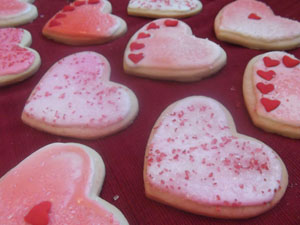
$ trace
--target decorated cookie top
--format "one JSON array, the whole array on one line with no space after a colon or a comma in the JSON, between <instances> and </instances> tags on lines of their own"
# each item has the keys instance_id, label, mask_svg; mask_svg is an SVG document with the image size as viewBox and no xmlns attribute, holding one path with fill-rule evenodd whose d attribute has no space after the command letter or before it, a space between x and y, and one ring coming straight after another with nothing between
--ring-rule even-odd
<instances>
[{"instance_id":1,"label":"decorated cookie top","mask_svg":"<svg viewBox=\"0 0 300 225\"><path fill-rule=\"evenodd\" d=\"M14 75L18 74L23 73L29 69L33 64L36 56L31 49L25 48L21 46L23 37L25 33L24 29L16 28L2 28L0 31L0 76L5 76ZM31 36L29 41L25 41L24 45L31 43ZM26 33L30 36L28 32Z\"/></svg>"},{"instance_id":2,"label":"decorated cookie top","mask_svg":"<svg viewBox=\"0 0 300 225\"><path fill-rule=\"evenodd\" d=\"M300 126L300 118L299 114L300 108L300 60L296 58L292 55L285 52L276 51L267 53L261 56L257 62L253 66L253 81L256 87L256 109L258 114L264 117L278 120L287 124L294 126Z\"/></svg>"},{"instance_id":3,"label":"decorated cookie top","mask_svg":"<svg viewBox=\"0 0 300 225\"><path fill-rule=\"evenodd\" d=\"M144 66L148 67L164 69L172 68L173 70L190 68L188 69L193 69L201 67L210 66L221 57L223 50L216 44L208 40L195 37L192 32L189 26L183 22L173 19L158 19L147 24L138 31L131 39L128 44L125 54L125 60L128 65L135 67L140 67Z\"/></svg>"},{"instance_id":4,"label":"decorated cookie top","mask_svg":"<svg viewBox=\"0 0 300 225\"><path fill-rule=\"evenodd\" d=\"M25 12L28 11L29 11L30 6L26 1L14 0L6 1L8 0L0 0L0 18L2 17L4 18L14 16L17 14L27 13Z\"/></svg>"},{"instance_id":5,"label":"decorated cookie top","mask_svg":"<svg viewBox=\"0 0 300 225\"><path fill-rule=\"evenodd\" d=\"M220 23L220 30L226 30L232 32L236 32L241 33L245 36L254 37L259 39L270 40L279 40L288 38L289 39L300 37L300 23L297 21L289 19L274 15L272 9L264 3L260 1L252 0L238 0L229 4L222 9L222 15Z\"/></svg>"},{"instance_id":6,"label":"decorated cookie top","mask_svg":"<svg viewBox=\"0 0 300 225\"><path fill-rule=\"evenodd\" d=\"M230 116L223 106L214 100L206 97L195 96L184 99L173 104L162 114L154 128L147 147L148 152L145 160L146 176L151 185L163 191L203 204L208 204L224 206L245 206L261 204L269 202L273 199L274 195L281 187L282 167L277 155L269 147L255 139L237 134Z\"/></svg>"},{"instance_id":7,"label":"decorated cookie top","mask_svg":"<svg viewBox=\"0 0 300 225\"><path fill-rule=\"evenodd\" d=\"M108 224L113 225L122 224L120 218L126 221L122 214L115 208L108 203L98 197L105 175L105 168L102 159L95 151L82 145L69 143L67 144L56 143L44 147L34 153L10 171L0 179L0 224L12 225L21 224L45 225L64 224L72 225L87 224Z\"/></svg>"}]
</instances>

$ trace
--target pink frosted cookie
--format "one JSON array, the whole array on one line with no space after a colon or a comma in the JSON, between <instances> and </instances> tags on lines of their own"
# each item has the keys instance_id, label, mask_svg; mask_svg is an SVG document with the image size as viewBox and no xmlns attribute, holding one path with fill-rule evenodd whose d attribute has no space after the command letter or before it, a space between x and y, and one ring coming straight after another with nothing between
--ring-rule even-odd
<instances>
[{"instance_id":1,"label":"pink frosted cookie","mask_svg":"<svg viewBox=\"0 0 300 225\"><path fill-rule=\"evenodd\" d=\"M160 79L182 81L193 81L201 79L219 71L226 63L226 54L220 46L209 40L198 38L193 35L190 27L185 23L175 19L158 19L147 24L137 31L130 40L125 51L123 64L125 72L139 76Z\"/></svg>"},{"instance_id":2,"label":"pink frosted cookie","mask_svg":"<svg viewBox=\"0 0 300 225\"><path fill-rule=\"evenodd\" d=\"M127 10L129 15L146 17L155 18L161 18L166 17L179 18L188 17L196 14L200 12L202 8L202 3L198 0L130 0L128 6Z\"/></svg>"},{"instance_id":3,"label":"pink frosted cookie","mask_svg":"<svg viewBox=\"0 0 300 225\"><path fill-rule=\"evenodd\" d=\"M146 194L151 199L197 214L220 218L249 218L260 214L270 209L278 203L285 193L288 181L288 176L286 168L279 156L269 147L256 139L237 133L232 117L225 107L211 98L200 96L192 96L176 102L169 106L161 115L153 128L147 146L144 167L144 178Z\"/></svg>"},{"instance_id":4,"label":"pink frosted cookie","mask_svg":"<svg viewBox=\"0 0 300 225\"><path fill-rule=\"evenodd\" d=\"M296 58L292 55L285 52L274 51L276 52L270 52L256 56L248 64L244 74L243 89L244 97L248 111L255 125L269 132L273 132L285 136L293 138L300 138L300 60Z\"/></svg>"},{"instance_id":5,"label":"pink frosted cookie","mask_svg":"<svg viewBox=\"0 0 300 225\"><path fill-rule=\"evenodd\" d=\"M56 41L71 45L80 45L99 44L107 42L120 36L126 32L127 28L125 21L118 17L111 14L112 8L111 4L105 0L78 0L67 5L48 21L42 31L45 36Z\"/></svg>"},{"instance_id":6,"label":"pink frosted cookie","mask_svg":"<svg viewBox=\"0 0 300 225\"><path fill-rule=\"evenodd\" d=\"M19 28L0 28L0 86L3 86L14 83L19 82L29 77L35 73L39 69L41 61L38 53L34 50L26 46L30 46L32 41L31 36L29 32L23 29Z\"/></svg>"},{"instance_id":7,"label":"pink frosted cookie","mask_svg":"<svg viewBox=\"0 0 300 225\"><path fill-rule=\"evenodd\" d=\"M27 224L36 225L60 225L64 224L73 225L88 225L95 224L118 225L127 225L128 223L123 214L116 208L102 199L98 197L101 190L105 175L105 166L102 159L98 153L92 149L83 145L72 143L63 144L61 143L55 143L46 146L35 152L6 174L0 180L0 224L4 225L23 225Z\"/></svg>"},{"instance_id":8,"label":"pink frosted cookie","mask_svg":"<svg viewBox=\"0 0 300 225\"><path fill-rule=\"evenodd\" d=\"M116 132L125 128L132 123L138 112L138 102L133 92L125 86L110 81L110 66L108 61L100 54L93 52L80 52L66 57L60 60L49 69L34 89L26 103L22 115L22 120L27 124L35 128L51 133L59 135L87 139L91 139L105 136Z\"/></svg>"},{"instance_id":9,"label":"pink frosted cookie","mask_svg":"<svg viewBox=\"0 0 300 225\"><path fill-rule=\"evenodd\" d=\"M250 0L237 0L225 6L218 14L215 20L215 32L218 39L250 48L258 49L277 50L283 50L292 49L300 46L300 22L274 15L272 9L264 3L260 1Z\"/></svg>"},{"instance_id":10,"label":"pink frosted cookie","mask_svg":"<svg viewBox=\"0 0 300 225\"><path fill-rule=\"evenodd\" d=\"M37 9L34 5L30 4L35 0L0 0L0 27L5 27L22 25L28 23L32 21L36 18L38 14Z\"/></svg>"}]
</instances>

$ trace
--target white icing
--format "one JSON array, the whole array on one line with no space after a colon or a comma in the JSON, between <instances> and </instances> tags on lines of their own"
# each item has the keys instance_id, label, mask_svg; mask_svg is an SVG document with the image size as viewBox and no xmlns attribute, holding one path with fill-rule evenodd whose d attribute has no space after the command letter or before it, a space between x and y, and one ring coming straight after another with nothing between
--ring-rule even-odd
<instances>
[{"instance_id":1,"label":"white icing","mask_svg":"<svg viewBox=\"0 0 300 225\"><path fill-rule=\"evenodd\" d=\"M160 10L165 11L169 10L180 11L188 11L195 8L200 4L199 0L130 0L129 5L130 8L134 8L136 9L143 8L141 9Z\"/></svg>"}]
</instances>

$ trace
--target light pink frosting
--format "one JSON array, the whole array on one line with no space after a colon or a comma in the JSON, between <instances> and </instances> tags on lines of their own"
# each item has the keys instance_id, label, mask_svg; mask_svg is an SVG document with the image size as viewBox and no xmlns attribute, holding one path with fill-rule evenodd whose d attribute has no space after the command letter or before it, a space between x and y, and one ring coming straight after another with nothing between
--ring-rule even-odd
<instances>
[{"instance_id":1,"label":"light pink frosting","mask_svg":"<svg viewBox=\"0 0 300 225\"><path fill-rule=\"evenodd\" d=\"M15 0L0 0L0 17L7 18L26 12L29 10L30 6L29 4L23 1Z\"/></svg>"},{"instance_id":2,"label":"light pink frosting","mask_svg":"<svg viewBox=\"0 0 300 225\"><path fill-rule=\"evenodd\" d=\"M36 152L13 169L0 179L0 224L11 225L26 225L24 218L33 207L43 201L49 201L52 203L49 215L49 221L48 225L61 224L75 225L92 224L120 224L114 217L112 213L107 210L95 200L96 196L92 200L89 195L92 187L94 171L95 166L87 153L81 148L77 146L67 145L52 145L46 147L42 150ZM100 172L104 174L105 170Z\"/></svg>"},{"instance_id":3,"label":"light pink frosting","mask_svg":"<svg viewBox=\"0 0 300 225\"><path fill-rule=\"evenodd\" d=\"M123 86L109 82L110 72L110 67L108 62L103 56L93 52L81 52L66 57L60 60L50 68L36 87L25 105L24 112L29 116L38 120L42 120L46 123L54 125L71 126L81 125L87 127L105 127L121 121L129 112L132 105L128 90Z\"/></svg>"},{"instance_id":4,"label":"light pink frosting","mask_svg":"<svg viewBox=\"0 0 300 225\"><path fill-rule=\"evenodd\" d=\"M36 56L32 52L25 48L18 46L21 42L24 32L24 30L16 28L2 28L0 31L0 76L9 75L13 75L18 74L24 72L30 68L34 62Z\"/></svg>"},{"instance_id":5,"label":"light pink frosting","mask_svg":"<svg viewBox=\"0 0 300 225\"><path fill-rule=\"evenodd\" d=\"M156 10L166 10L183 11L187 11L195 8L200 4L200 0L154 0L148 1L150 0L130 0L129 5L130 8L137 8Z\"/></svg>"},{"instance_id":6,"label":"light pink frosting","mask_svg":"<svg viewBox=\"0 0 300 225\"><path fill-rule=\"evenodd\" d=\"M159 68L168 69L166 68L181 69L185 68L192 69L203 67L213 67L213 63L221 56L222 50L220 46L209 40L195 37L188 25L178 20L170 19L172 21L178 21L177 26L166 26L164 23L167 19L158 19L145 25L132 37L129 43L125 54L126 56L125 61L132 66L145 66L153 68ZM128 54L140 54L143 54L144 58L135 64L128 58ZM131 43L141 43L145 45L145 48L130 51L129 47ZM140 33L150 34L151 36L147 38L137 38ZM157 29L147 29L150 23L160 27Z\"/></svg>"},{"instance_id":7,"label":"light pink frosting","mask_svg":"<svg viewBox=\"0 0 300 225\"><path fill-rule=\"evenodd\" d=\"M149 143L149 153L146 159L147 167L147 176L150 180L150 184L155 187L201 204L205 203L217 205L239 206L240 205L253 205L260 204L271 201L276 191L280 188L281 173L281 164L277 157L269 147L262 143L252 139L244 137L237 137L233 135L230 127L228 118L220 104L214 100L206 97L195 96L184 99L176 103L173 109L160 118L161 122L158 126L153 128L155 132Z\"/></svg>"},{"instance_id":8,"label":"light pink frosting","mask_svg":"<svg viewBox=\"0 0 300 225\"><path fill-rule=\"evenodd\" d=\"M297 21L285 18L279 16L275 16L271 8L264 3L260 1L250 0L238 0L231 3L224 7L223 12L221 19L220 26L220 30L224 30L234 32L241 33L244 35L260 39L269 40L279 40L283 39L290 38L300 37L300 23ZM262 18L258 20L247 18L252 13L253 13Z\"/></svg>"},{"instance_id":9,"label":"light pink frosting","mask_svg":"<svg viewBox=\"0 0 300 225\"><path fill-rule=\"evenodd\" d=\"M299 116L300 108L300 64L294 67L290 68L286 67L283 63L282 60L284 56L288 56L294 59L296 58L292 55L284 52L275 51L277 52L270 52L263 55L260 58L253 66L253 77L255 85L260 82L267 84L273 84L275 89L267 94L263 94L257 89L255 89L256 97L256 112L261 116L268 118L274 119L293 126L300 126L300 114ZM260 100L262 97L274 100L279 100L280 104L277 108L269 112L266 111ZM273 70L277 74L269 81L268 81L258 76L257 72L258 70L267 71ZM280 64L274 67L266 67L263 61L264 56L268 56L274 60L279 60Z\"/></svg>"}]
</instances>

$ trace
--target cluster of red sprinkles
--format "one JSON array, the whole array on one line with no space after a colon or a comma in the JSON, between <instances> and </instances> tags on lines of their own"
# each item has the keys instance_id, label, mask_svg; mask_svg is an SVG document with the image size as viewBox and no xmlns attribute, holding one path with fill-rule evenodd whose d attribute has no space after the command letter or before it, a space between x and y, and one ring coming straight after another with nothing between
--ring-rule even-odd
<instances>
[{"instance_id":1,"label":"cluster of red sprinkles","mask_svg":"<svg viewBox=\"0 0 300 225\"><path fill-rule=\"evenodd\" d=\"M267 112L270 112L274 110L279 106L281 102L279 100L266 98L267 97L262 97L260 101L261 103L264 107ZM263 94L267 94L271 92L275 89L274 85L270 83L266 83L260 82L256 84L257 89ZM271 81L276 74L274 70L269 70L265 71L261 70L257 70L256 73L262 78L267 81ZM283 63L286 67L291 68L297 66L300 62L299 60L295 59L292 58L286 55L281 59ZM281 61L274 59L273 59L267 56L266 55L263 59L264 65L267 67L275 67L279 65Z\"/></svg>"},{"instance_id":2,"label":"cluster of red sprinkles","mask_svg":"<svg viewBox=\"0 0 300 225\"><path fill-rule=\"evenodd\" d=\"M72 3L70 5L66 5L62 10L62 11L55 15L53 19L49 22L49 27L53 27L61 25L61 21L60 23L59 19L64 18L67 16L66 12L71 12L75 10L77 6L78 7L79 7L83 5L87 5L89 4L91 5L100 3L100 0L91 0L85 1L79 0Z\"/></svg>"},{"instance_id":3,"label":"cluster of red sprinkles","mask_svg":"<svg viewBox=\"0 0 300 225\"><path fill-rule=\"evenodd\" d=\"M142 53L130 53L128 56L129 59L135 64L139 63L144 57L144 54ZM136 41L134 42L132 42L129 47L131 52L135 52L135 51L143 49L145 46L145 44L144 43L140 43ZM165 19L164 24L167 27L176 27L178 24L178 20ZM149 24L146 29L148 31L155 30L160 28L161 27L154 22L153 22ZM137 36L137 40L148 38L149 38L152 36L148 33L140 32Z\"/></svg>"}]
</instances>

